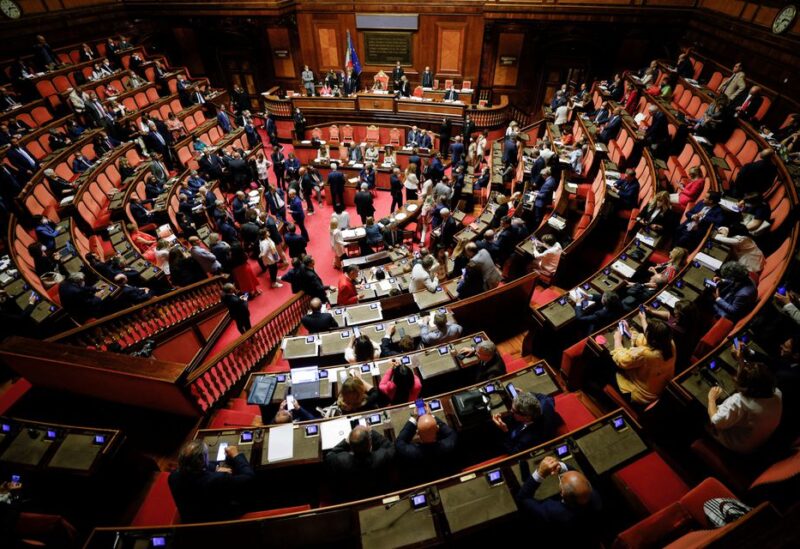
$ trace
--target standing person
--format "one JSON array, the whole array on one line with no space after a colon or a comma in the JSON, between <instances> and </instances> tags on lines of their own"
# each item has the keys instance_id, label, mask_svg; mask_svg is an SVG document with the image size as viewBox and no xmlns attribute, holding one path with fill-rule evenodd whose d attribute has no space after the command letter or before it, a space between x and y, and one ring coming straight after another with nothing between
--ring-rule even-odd
<instances>
[{"instance_id":1,"label":"standing person","mask_svg":"<svg viewBox=\"0 0 800 549\"><path fill-rule=\"evenodd\" d=\"M240 334L247 332L251 327L250 314L248 304L248 295L244 294L240 295L236 293L236 287L231 283L227 283L223 285L222 302L227 308L231 317L234 321Z\"/></svg>"},{"instance_id":2,"label":"standing person","mask_svg":"<svg viewBox=\"0 0 800 549\"><path fill-rule=\"evenodd\" d=\"M417 195L419 188L419 182L417 174L417 165L413 164L409 164L406 170L405 177L403 184L406 191L406 201L416 200L418 195Z\"/></svg>"},{"instance_id":3,"label":"standing person","mask_svg":"<svg viewBox=\"0 0 800 549\"><path fill-rule=\"evenodd\" d=\"M401 172L398 167L394 167L390 179L390 193L392 197L392 200L390 208L390 213L393 213L397 209L401 208L403 204L402 192L403 184L401 177Z\"/></svg>"},{"instance_id":4,"label":"standing person","mask_svg":"<svg viewBox=\"0 0 800 549\"><path fill-rule=\"evenodd\" d=\"M451 133L452 129L450 119L444 118L440 127L439 137L440 145L440 153L445 156L449 150L450 141Z\"/></svg>"},{"instance_id":5,"label":"standing person","mask_svg":"<svg viewBox=\"0 0 800 549\"><path fill-rule=\"evenodd\" d=\"M271 161L267 160L263 152L261 150L257 155L254 163L256 172L255 174L260 186L265 189L269 186L269 178L268 173L271 166Z\"/></svg>"},{"instance_id":6,"label":"standing person","mask_svg":"<svg viewBox=\"0 0 800 549\"><path fill-rule=\"evenodd\" d=\"M345 243L343 238L341 229L339 229L339 222L337 217L332 217L330 221L330 242L334 257L333 262L334 268L341 269L342 259L345 254Z\"/></svg>"},{"instance_id":7,"label":"standing person","mask_svg":"<svg viewBox=\"0 0 800 549\"><path fill-rule=\"evenodd\" d=\"M306 255L302 260L301 264L300 279L300 288L308 295L313 298L318 298L325 303L330 303L327 293L327 289L333 291L335 288L331 286L327 286L323 284L321 279L315 270L315 261L312 256Z\"/></svg>"},{"instance_id":8,"label":"standing person","mask_svg":"<svg viewBox=\"0 0 800 549\"><path fill-rule=\"evenodd\" d=\"M279 144L275 144L271 156L273 166L273 170L275 174L278 188L285 189L285 167L286 161L282 146Z\"/></svg>"},{"instance_id":9,"label":"standing person","mask_svg":"<svg viewBox=\"0 0 800 549\"><path fill-rule=\"evenodd\" d=\"M338 171L338 164L334 162L330 163L331 170L329 174L327 182L330 190L332 203L334 206L339 205L344 206L344 198L345 178L343 174Z\"/></svg>"},{"instance_id":10,"label":"standing person","mask_svg":"<svg viewBox=\"0 0 800 549\"><path fill-rule=\"evenodd\" d=\"M359 276L359 268L355 265L350 265L345 267L339 279L338 283L337 306L343 306L357 304L359 300L356 283Z\"/></svg>"},{"instance_id":11,"label":"standing person","mask_svg":"<svg viewBox=\"0 0 800 549\"><path fill-rule=\"evenodd\" d=\"M315 81L314 74L311 70L308 65L304 65L304 69L301 74L302 82L308 96L312 98L315 94L315 88L314 83Z\"/></svg>"},{"instance_id":12,"label":"standing person","mask_svg":"<svg viewBox=\"0 0 800 549\"><path fill-rule=\"evenodd\" d=\"M306 202L307 210L308 215L312 215L315 213L313 201L313 191L316 185L316 182L309 168L305 167L301 167L298 173L300 177L300 189Z\"/></svg>"},{"instance_id":13,"label":"standing person","mask_svg":"<svg viewBox=\"0 0 800 549\"><path fill-rule=\"evenodd\" d=\"M304 224L305 216L303 209L302 201L294 188L291 188L288 193L289 207L289 211L297 227L299 227L302 237L308 242L310 239L308 233Z\"/></svg>"},{"instance_id":14,"label":"standing person","mask_svg":"<svg viewBox=\"0 0 800 549\"><path fill-rule=\"evenodd\" d=\"M258 261L262 269L262 273L268 269L272 288L279 288L283 286L277 279L278 264L281 262L281 256L276 245L269 236L267 229L261 229L259 232L259 252Z\"/></svg>"},{"instance_id":15,"label":"standing person","mask_svg":"<svg viewBox=\"0 0 800 549\"><path fill-rule=\"evenodd\" d=\"M306 119L299 108L296 108L293 117L294 124L295 130L295 135L298 142L304 140L305 136Z\"/></svg>"},{"instance_id":16,"label":"standing person","mask_svg":"<svg viewBox=\"0 0 800 549\"><path fill-rule=\"evenodd\" d=\"M373 197L369 191L368 183L362 183L360 191L356 193L354 201L355 200L356 209L361 219L363 225L365 225L368 218L373 216L375 212Z\"/></svg>"}]
</instances>

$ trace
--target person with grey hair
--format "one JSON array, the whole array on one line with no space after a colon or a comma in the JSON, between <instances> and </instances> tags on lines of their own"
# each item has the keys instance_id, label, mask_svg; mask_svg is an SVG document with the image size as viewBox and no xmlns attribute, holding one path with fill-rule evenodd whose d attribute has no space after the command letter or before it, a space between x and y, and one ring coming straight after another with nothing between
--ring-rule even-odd
<instances>
[{"instance_id":1,"label":"person with grey hair","mask_svg":"<svg viewBox=\"0 0 800 549\"><path fill-rule=\"evenodd\" d=\"M513 454L531 448L543 442L552 438L555 434L557 416L553 397L543 394L528 392L521 392L514 398L510 411L503 414L494 414L492 420L503 435L501 443L506 453Z\"/></svg>"},{"instance_id":2,"label":"person with grey hair","mask_svg":"<svg viewBox=\"0 0 800 549\"><path fill-rule=\"evenodd\" d=\"M447 315L441 312L432 312L427 323L420 325L420 331L422 346L432 346L443 340L446 340L460 336L463 330L462 326L454 322L448 322Z\"/></svg>"},{"instance_id":3,"label":"person with grey hair","mask_svg":"<svg viewBox=\"0 0 800 549\"><path fill-rule=\"evenodd\" d=\"M758 298L757 288L753 282L746 267L736 261L727 261L720 269L720 277L714 277L715 286L714 291L714 311L719 317L726 318L735 323L742 318L749 312L753 310Z\"/></svg>"},{"instance_id":4,"label":"person with grey hair","mask_svg":"<svg viewBox=\"0 0 800 549\"><path fill-rule=\"evenodd\" d=\"M477 245L473 242L471 242L465 246L465 254L468 259L477 265L481 272L484 285L484 290L489 290L494 288L499 285L501 278L501 274L499 270L495 265L490 252L485 248L479 250Z\"/></svg>"},{"instance_id":5,"label":"person with grey hair","mask_svg":"<svg viewBox=\"0 0 800 549\"><path fill-rule=\"evenodd\" d=\"M390 441L376 430L359 425L350 432L349 436L334 447L325 457L325 464L334 474L337 484L335 493L338 499L359 499L387 491L388 467L395 455L395 447Z\"/></svg>"},{"instance_id":6,"label":"person with grey hair","mask_svg":"<svg viewBox=\"0 0 800 549\"><path fill-rule=\"evenodd\" d=\"M372 194L369 191L369 185L366 183L362 183L359 191L355 194L354 201L356 208L356 210L361 219L362 225L366 225L367 218L374 216L375 212L374 202Z\"/></svg>"},{"instance_id":7,"label":"person with grey hair","mask_svg":"<svg viewBox=\"0 0 800 549\"><path fill-rule=\"evenodd\" d=\"M469 349L462 349L459 353L459 358L464 358L474 356L478 358L478 364L472 367L474 372L474 382L477 383L506 374L506 365L501 355L492 341L484 340Z\"/></svg>"},{"instance_id":8,"label":"person with grey hair","mask_svg":"<svg viewBox=\"0 0 800 549\"><path fill-rule=\"evenodd\" d=\"M189 237L190 251L191 256L202 268L205 273L215 275L221 271L222 266L213 253L204 247L200 238L196 236Z\"/></svg>"},{"instance_id":9,"label":"person with grey hair","mask_svg":"<svg viewBox=\"0 0 800 549\"><path fill-rule=\"evenodd\" d=\"M203 522L226 520L238 517L246 510L246 504L256 475L246 457L233 445L226 446L223 459L212 470L209 462L208 447L203 440L194 440L182 446L178 458L178 468L169 475L168 484L179 511L182 523Z\"/></svg>"},{"instance_id":10,"label":"person with grey hair","mask_svg":"<svg viewBox=\"0 0 800 549\"><path fill-rule=\"evenodd\" d=\"M414 265L411 272L411 278L409 284L409 292L414 292L426 289L431 292L435 292L438 286L438 278L432 275L435 260L433 256L427 255L419 262Z\"/></svg>"},{"instance_id":11,"label":"person with grey hair","mask_svg":"<svg viewBox=\"0 0 800 549\"><path fill-rule=\"evenodd\" d=\"M92 287L87 287L85 283L85 275L80 272L76 272L69 275L66 280L59 285L59 295L61 306L71 315L80 320L85 320L91 318L97 318L103 316L104 312L104 303L96 294L100 289Z\"/></svg>"}]
</instances>

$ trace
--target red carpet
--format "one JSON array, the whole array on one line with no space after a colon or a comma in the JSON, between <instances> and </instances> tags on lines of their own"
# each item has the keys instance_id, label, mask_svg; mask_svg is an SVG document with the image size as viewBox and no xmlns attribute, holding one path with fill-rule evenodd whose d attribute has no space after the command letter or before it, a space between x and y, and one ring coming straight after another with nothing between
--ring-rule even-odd
<instances>
[{"instance_id":1,"label":"red carpet","mask_svg":"<svg viewBox=\"0 0 800 549\"><path fill-rule=\"evenodd\" d=\"M305 223L311 239L308 245L308 253L316 259L316 271L326 284L336 286L340 272L333 268L333 256L329 241L329 224L333 208L324 202L321 208L315 203L315 215L307 215ZM260 280L263 293L250 301L251 323L255 325L279 307L292 296L290 285L286 282L282 288L271 288L268 271L260 275L260 268L256 260L250 260L251 267ZM223 333L209 355L212 356L222 350L240 335L235 325L231 324ZM387 191L379 191L375 201L376 217L382 217L388 214L391 203L391 197ZM347 207L352 225L357 226L361 223L354 207ZM271 147L266 137L262 135L265 143L265 154L271 154ZM291 145L284 145L284 153L288 155L292 149ZM278 272L279 277L289 269L284 269ZM270 174L270 182L275 182L274 174Z\"/></svg>"}]
</instances>

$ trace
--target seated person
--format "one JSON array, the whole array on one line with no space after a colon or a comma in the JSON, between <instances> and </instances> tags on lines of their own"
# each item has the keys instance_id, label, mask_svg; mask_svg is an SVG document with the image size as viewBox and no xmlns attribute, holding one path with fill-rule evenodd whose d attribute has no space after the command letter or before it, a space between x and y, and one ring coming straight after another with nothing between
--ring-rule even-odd
<instances>
[{"instance_id":1,"label":"seated person","mask_svg":"<svg viewBox=\"0 0 800 549\"><path fill-rule=\"evenodd\" d=\"M371 361L381 356L381 351L380 347L375 345L367 335L361 335L357 337L353 335L344 353L346 362L353 364L358 364Z\"/></svg>"},{"instance_id":2,"label":"seated person","mask_svg":"<svg viewBox=\"0 0 800 549\"><path fill-rule=\"evenodd\" d=\"M546 234L542 236L541 241L537 241L533 253L534 259L532 269L551 277L555 275L560 259L563 250L561 245L553 234Z\"/></svg>"},{"instance_id":3,"label":"seated person","mask_svg":"<svg viewBox=\"0 0 800 549\"><path fill-rule=\"evenodd\" d=\"M526 519L531 519L531 531L535 531L537 540L544 543L563 543L566 535L569 539L569 544L578 547L594 547L598 545L596 537L602 504L600 497L583 473L571 469L564 463L551 456L547 456L540 461L533 475L528 476L529 471L527 459L520 461L522 477L526 478L517 495L517 502ZM535 494L544 479L553 475L558 475L560 492L559 497L552 497L545 499L536 499Z\"/></svg>"},{"instance_id":4,"label":"seated person","mask_svg":"<svg viewBox=\"0 0 800 549\"><path fill-rule=\"evenodd\" d=\"M670 252L668 261L648 268L650 276L647 282L641 283L633 283L625 281L626 286L622 303L625 310L629 311L654 295L664 286L673 280L683 265L687 252L684 248L678 247L674 247Z\"/></svg>"},{"instance_id":5,"label":"seated person","mask_svg":"<svg viewBox=\"0 0 800 549\"><path fill-rule=\"evenodd\" d=\"M371 249L384 244L384 238L379 224L376 224L374 218L371 216L366 219L365 231L366 233L365 242Z\"/></svg>"},{"instance_id":6,"label":"seated person","mask_svg":"<svg viewBox=\"0 0 800 549\"><path fill-rule=\"evenodd\" d=\"M634 169L627 169L624 177L611 184L616 192L616 196L612 195L624 209L632 209L638 207L640 184L638 180Z\"/></svg>"},{"instance_id":7,"label":"seated person","mask_svg":"<svg viewBox=\"0 0 800 549\"><path fill-rule=\"evenodd\" d=\"M117 297L115 303L120 310L128 308L147 301L151 296L150 289L134 286L128 283L128 277L124 274L120 273L113 278L114 282L118 285L121 291Z\"/></svg>"},{"instance_id":8,"label":"seated person","mask_svg":"<svg viewBox=\"0 0 800 549\"><path fill-rule=\"evenodd\" d=\"M326 465L332 473L336 488L334 492L338 500L360 499L388 491L388 467L394 457L395 449L393 444L376 430L359 425L352 430L348 437L329 451L324 460Z\"/></svg>"},{"instance_id":9,"label":"seated person","mask_svg":"<svg viewBox=\"0 0 800 549\"><path fill-rule=\"evenodd\" d=\"M407 465L414 478L420 481L431 479L440 478L448 473L451 466L452 455L456 448L458 436L456 431L447 424L432 414L426 404L426 413L418 417L416 406L412 409L410 417L398 434L395 443L397 456Z\"/></svg>"},{"instance_id":10,"label":"seated person","mask_svg":"<svg viewBox=\"0 0 800 549\"><path fill-rule=\"evenodd\" d=\"M478 364L472 367L475 374L474 382L476 383L488 380L506 374L506 365L501 355L493 342L485 340L470 349L460 351L459 356L463 358L473 356L478 358Z\"/></svg>"},{"instance_id":11,"label":"seated person","mask_svg":"<svg viewBox=\"0 0 800 549\"><path fill-rule=\"evenodd\" d=\"M431 312L428 322L420 325L421 346L424 347L434 346L441 341L451 339L460 336L463 330L461 326L454 322L448 322L446 313L438 312Z\"/></svg>"},{"instance_id":12,"label":"seated person","mask_svg":"<svg viewBox=\"0 0 800 549\"><path fill-rule=\"evenodd\" d=\"M708 412L711 424L712 435L722 445L735 452L745 454L751 453L764 444L779 426L782 415L782 393L776 386L774 375L765 364L740 361L735 378L736 392L728 397L720 405L716 404L723 395L723 390L717 386L711 388L708 394Z\"/></svg>"},{"instance_id":13,"label":"seated person","mask_svg":"<svg viewBox=\"0 0 800 549\"><path fill-rule=\"evenodd\" d=\"M708 192L703 199L692 208L686 212L686 220L676 230L673 242L674 245L689 249L695 248L705 234L709 226L717 227L724 224L725 220L725 214L722 208L719 204L721 196L719 192Z\"/></svg>"},{"instance_id":14,"label":"seated person","mask_svg":"<svg viewBox=\"0 0 800 549\"><path fill-rule=\"evenodd\" d=\"M688 174L689 178L687 182L679 181L676 186L676 192L669 195L669 200L671 204L679 205L682 211L686 208L688 204L694 202L700 197L705 185L705 179L700 168L697 165L689 169Z\"/></svg>"},{"instance_id":15,"label":"seated person","mask_svg":"<svg viewBox=\"0 0 800 549\"><path fill-rule=\"evenodd\" d=\"M399 340L396 344L392 338L396 330L396 325L393 323L388 329L387 334L381 339L381 357L388 357L411 352L415 350L416 346L413 338L405 333L401 327L401 335Z\"/></svg>"},{"instance_id":16,"label":"seated person","mask_svg":"<svg viewBox=\"0 0 800 549\"><path fill-rule=\"evenodd\" d=\"M652 232L658 235L671 234L674 230L678 220L670 201L670 194L666 191L659 191L640 212L636 219L637 224L641 228Z\"/></svg>"},{"instance_id":17,"label":"seated person","mask_svg":"<svg viewBox=\"0 0 800 549\"><path fill-rule=\"evenodd\" d=\"M237 446L228 446L225 450L225 461L218 464L214 471L209 468L208 446L201 440L194 440L184 445L179 454L177 470L172 472L169 477L169 486L181 516L181 522L186 523L215 521L233 519L242 514L255 478L254 471L244 455L238 451Z\"/></svg>"},{"instance_id":18,"label":"seated person","mask_svg":"<svg viewBox=\"0 0 800 549\"><path fill-rule=\"evenodd\" d=\"M93 317L98 318L104 316L105 308L103 302L96 294L100 289L90 286L86 286L84 273L77 272L69 275L67 279L60 284L58 290L61 305L68 313L84 320Z\"/></svg>"},{"instance_id":19,"label":"seated person","mask_svg":"<svg viewBox=\"0 0 800 549\"><path fill-rule=\"evenodd\" d=\"M771 218L771 208L762 195L755 193L750 193L743 198L738 204L742 217L742 222L751 234L756 234L765 222L769 222Z\"/></svg>"},{"instance_id":20,"label":"seated person","mask_svg":"<svg viewBox=\"0 0 800 549\"><path fill-rule=\"evenodd\" d=\"M745 266L735 261L727 261L720 269L720 277L713 277L718 286L714 289L714 311L719 317L726 318L735 323L753 310L758 298L757 290Z\"/></svg>"},{"instance_id":21,"label":"seated person","mask_svg":"<svg viewBox=\"0 0 800 549\"><path fill-rule=\"evenodd\" d=\"M301 407L297 399L293 399L293 405L291 409L287 409L288 405L286 398L280 404L277 412L271 423L282 424L297 422L310 421L317 419L312 413Z\"/></svg>"},{"instance_id":22,"label":"seated person","mask_svg":"<svg viewBox=\"0 0 800 549\"><path fill-rule=\"evenodd\" d=\"M676 350L672 338L670 329L666 323L657 319L652 319L647 324L644 335L629 327L626 321L622 321L625 328L630 334L630 348L623 344L623 332L618 328L614 333L614 342L611 354L612 359L617 367L615 372L597 372L606 375L606 382L617 388L624 397L637 404L645 406L657 400L675 374Z\"/></svg>"},{"instance_id":23,"label":"seated person","mask_svg":"<svg viewBox=\"0 0 800 549\"><path fill-rule=\"evenodd\" d=\"M620 296L615 292L605 292L601 295L596 293L588 294L584 294L580 302L574 304L574 309L577 320L585 326L587 335L592 333L601 327L606 325L614 319L622 315L623 311Z\"/></svg>"},{"instance_id":24,"label":"seated person","mask_svg":"<svg viewBox=\"0 0 800 549\"><path fill-rule=\"evenodd\" d=\"M389 405L395 405L415 401L418 397L422 387L421 382L419 378L410 367L395 360L391 367L383 375L378 388Z\"/></svg>"},{"instance_id":25,"label":"seated person","mask_svg":"<svg viewBox=\"0 0 800 549\"><path fill-rule=\"evenodd\" d=\"M502 443L504 450L509 454L517 453L542 443L552 438L555 433L557 418L553 397L541 394L521 391L513 401L510 412L502 414L494 414L492 418L494 423L503 434Z\"/></svg>"},{"instance_id":26,"label":"seated person","mask_svg":"<svg viewBox=\"0 0 800 549\"><path fill-rule=\"evenodd\" d=\"M321 312L322 302L319 298L313 298L310 302L310 312L301 318L301 323L310 334L337 329L339 326L331 313Z\"/></svg>"},{"instance_id":27,"label":"seated person","mask_svg":"<svg viewBox=\"0 0 800 549\"><path fill-rule=\"evenodd\" d=\"M356 376L351 373L342 384L336 404L343 414L347 414L376 409L380 407L382 396L379 390L361 378Z\"/></svg>"}]
</instances>

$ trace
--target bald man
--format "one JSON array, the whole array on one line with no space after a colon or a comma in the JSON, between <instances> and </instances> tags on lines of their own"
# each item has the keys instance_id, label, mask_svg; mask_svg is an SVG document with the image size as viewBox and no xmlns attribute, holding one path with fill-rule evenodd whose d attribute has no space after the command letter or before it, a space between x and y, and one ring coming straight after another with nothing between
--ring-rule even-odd
<instances>
[{"instance_id":1,"label":"bald man","mask_svg":"<svg viewBox=\"0 0 800 549\"><path fill-rule=\"evenodd\" d=\"M321 311L322 305L322 301L318 298L313 298L310 303L310 312L300 319L302 324L310 334L328 331L340 328L333 316L329 313Z\"/></svg>"},{"instance_id":2,"label":"bald man","mask_svg":"<svg viewBox=\"0 0 800 549\"><path fill-rule=\"evenodd\" d=\"M413 474L416 480L438 478L446 474L448 465L452 460L447 457L455 451L457 440L457 433L446 423L432 415L426 403L426 413L418 417L416 407L412 411L411 415L401 430L395 443L398 456L407 467L409 474ZM418 434L418 441L414 441L414 434Z\"/></svg>"},{"instance_id":3,"label":"bald man","mask_svg":"<svg viewBox=\"0 0 800 549\"><path fill-rule=\"evenodd\" d=\"M533 520L532 529L535 529L538 540L544 543L548 541L568 541L569 546L579 546L596 545L597 528L596 527L602 506L599 494L594 491L589 481L581 472L570 469L566 464L549 455L541 461L533 474L525 482L517 495L517 501L519 508ZM559 496L538 501L534 496L541 483L550 475L558 475L560 491ZM527 463L523 460L523 472L524 477L527 473Z\"/></svg>"}]
</instances>

